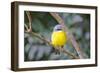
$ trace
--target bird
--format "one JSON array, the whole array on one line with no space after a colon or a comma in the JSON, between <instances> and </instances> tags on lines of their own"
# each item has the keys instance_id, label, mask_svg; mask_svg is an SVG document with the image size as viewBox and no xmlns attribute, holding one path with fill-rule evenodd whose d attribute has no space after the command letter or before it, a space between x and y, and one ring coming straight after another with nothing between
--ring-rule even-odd
<instances>
[{"instance_id":1,"label":"bird","mask_svg":"<svg viewBox=\"0 0 100 73\"><path fill-rule=\"evenodd\" d=\"M51 43L53 46L53 50L54 50L56 54L60 54L60 53L67 41L67 35L65 31L64 32L64 28L61 24L57 24L56 26L55 24L55 28L54 26L53 31L51 35ZM56 48L55 49L55 47L56 47Z\"/></svg>"}]
</instances>

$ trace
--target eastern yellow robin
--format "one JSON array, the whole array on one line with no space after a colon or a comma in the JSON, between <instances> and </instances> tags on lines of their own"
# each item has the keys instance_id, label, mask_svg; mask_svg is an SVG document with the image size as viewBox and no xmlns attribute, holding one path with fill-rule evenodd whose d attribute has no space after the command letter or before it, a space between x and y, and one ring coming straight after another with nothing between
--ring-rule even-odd
<instances>
[{"instance_id":1,"label":"eastern yellow robin","mask_svg":"<svg viewBox=\"0 0 100 73\"><path fill-rule=\"evenodd\" d=\"M63 48L67 41L67 36L65 31L64 30L62 25L60 24L59 24L54 27L53 32L51 38L51 43L54 47L58 47L54 49L56 53L60 53L60 51L58 51L62 49L62 46Z\"/></svg>"}]
</instances>

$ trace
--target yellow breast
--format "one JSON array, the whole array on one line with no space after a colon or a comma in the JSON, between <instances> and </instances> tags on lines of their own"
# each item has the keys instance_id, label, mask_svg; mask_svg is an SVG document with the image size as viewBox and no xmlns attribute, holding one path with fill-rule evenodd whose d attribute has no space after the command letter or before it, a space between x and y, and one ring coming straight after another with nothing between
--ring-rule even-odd
<instances>
[{"instance_id":1,"label":"yellow breast","mask_svg":"<svg viewBox=\"0 0 100 73\"><path fill-rule=\"evenodd\" d=\"M64 46L66 42L67 38L66 33L63 31L54 31L52 34L51 39L51 43L55 46Z\"/></svg>"}]
</instances>

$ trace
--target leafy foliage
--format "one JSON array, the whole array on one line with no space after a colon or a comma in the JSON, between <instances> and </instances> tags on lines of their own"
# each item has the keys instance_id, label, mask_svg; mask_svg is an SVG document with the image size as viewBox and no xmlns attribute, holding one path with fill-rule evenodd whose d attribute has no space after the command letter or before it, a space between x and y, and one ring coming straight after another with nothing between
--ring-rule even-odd
<instances>
[{"instance_id":1,"label":"leafy foliage","mask_svg":"<svg viewBox=\"0 0 100 73\"><path fill-rule=\"evenodd\" d=\"M75 37L80 46L82 51L83 51L85 59L86 58L90 58L90 16L89 14L85 14L69 13L59 13L59 14L63 19L64 20L66 25ZM49 60L53 60L72 59L69 56L62 53L59 55L54 53L52 47L47 45L46 43L39 39L35 36L31 36L30 34L24 33L24 60L27 61L34 61ZM50 40L51 36L51 35L53 31L54 26L58 24L56 20L48 13L50 12L34 12L30 11L31 16L32 20L32 31L38 33L47 39ZM68 50L73 53L77 55L77 54L72 45L69 41L68 39L68 41L64 47L67 51ZM25 14L26 10L24 13L24 22L27 26L29 23L26 13Z\"/></svg>"}]
</instances>

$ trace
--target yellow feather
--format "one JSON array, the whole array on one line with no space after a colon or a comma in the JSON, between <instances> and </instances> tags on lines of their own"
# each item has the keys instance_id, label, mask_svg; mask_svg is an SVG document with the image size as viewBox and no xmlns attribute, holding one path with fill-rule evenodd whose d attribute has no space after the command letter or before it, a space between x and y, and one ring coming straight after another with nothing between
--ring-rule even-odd
<instances>
[{"instance_id":1,"label":"yellow feather","mask_svg":"<svg viewBox=\"0 0 100 73\"><path fill-rule=\"evenodd\" d=\"M57 46L64 46L66 42L67 39L66 34L64 31L55 31L52 33L51 40L52 45Z\"/></svg>"}]
</instances>

